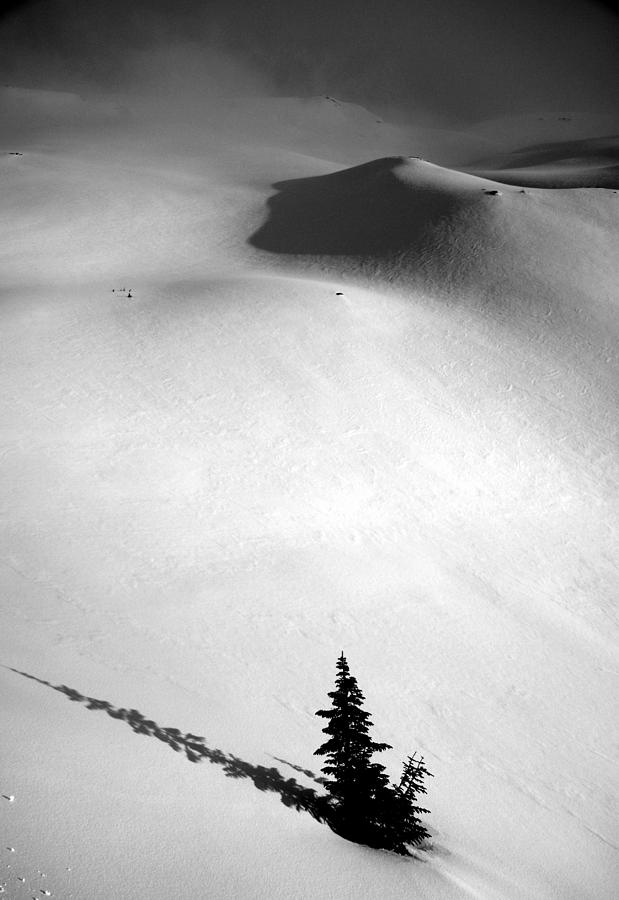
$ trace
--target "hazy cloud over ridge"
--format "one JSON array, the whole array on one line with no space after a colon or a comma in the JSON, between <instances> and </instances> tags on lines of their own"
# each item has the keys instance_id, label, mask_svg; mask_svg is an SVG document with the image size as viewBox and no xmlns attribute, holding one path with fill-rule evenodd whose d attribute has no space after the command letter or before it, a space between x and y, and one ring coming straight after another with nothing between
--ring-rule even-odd
<instances>
[{"instance_id":1,"label":"hazy cloud over ridge","mask_svg":"<svg viewBox=\"0 0 619 900\"><path fill-rule=\"evenodd\" d=\"M130 4L116 0L33 0L13 6L0 25L0 65L4 83L79 89L192 91L208 95L226 93L333 94L343 99L406 111L420 107L463 117L495 115L514 110L550 108L612 110L619 69L616 58L618 20L602 4L587 0L524 0L518 3L484 0L385 0L381 4L347 0L253 0L206 0L138 0Z\"/></svg>"}]
</instances>

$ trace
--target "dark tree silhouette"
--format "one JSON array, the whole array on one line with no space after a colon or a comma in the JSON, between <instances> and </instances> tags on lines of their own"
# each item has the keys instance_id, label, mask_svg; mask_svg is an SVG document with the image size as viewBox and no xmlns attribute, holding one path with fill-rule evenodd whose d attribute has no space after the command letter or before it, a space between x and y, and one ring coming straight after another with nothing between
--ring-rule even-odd
<instances>
[{"instance_id":1,"label":"dark tree silhouette","mask_svg":"<svg viewBox=\"0 0 619 900\"><path fill-rule=\"evenodd\" d=\"M324 783L330 795L330 812L326 818L331 828L342 837L374 847L387 849L409 856L409 846L419 844L430 835L418 816L429 811L417 805L417 795L426 793L424 778L429 774L422 757L418 760L415 753L405 762L400 782L396 787L390 784L384 766L372 760L372 754L390 749L390 745L373 741L369 732L372 722L369 713L363 709L364 696L349 668L343 652L338 660L335 690L328 694L332 701L332 709L319 711L315 714L328 720L328 725L322 731L330 737L314 753L327 758L322 770L327 777Z\"/></svg>"},{"instance_id":2,"label":"dark tree silhouette","mask_svg":"<svg viewBox=\"0 0 619 900\"><path fill-rule=\"evenodd\" d=\"M369 713L362 708L364 698L342 652L338 660L335 690L328 694L332 701L332 709L319 711L315 714L328 720L328 724L322 731L330 737L314 752L327 758L322 770L327 777L326 786L332 800L332 814L330 824L341 836L374 846L380 829L377 817L381 806L380 799L389 788L388 779L383 766L371 760L373 754L390 748L389 744L373 742L368 730L372 724Z\"/></svg>"},{"instance_id":3,"label":"dark tree silhouette","mask_svg":"<svg viewBox=\"0 0 619 900\"><path fill-rule=\"evenodd\" d=\"M387 798L387 807L383 816L387 842L392 844L391 848L401 853L408 853L407 845L419 845L431 835L420 819L420 815L429 813L429 810L418 805L418 795L427 793L424 781L425 777L433 777L426 767L423 757L418 758L416 752L405 761L399 785L392 790Z\"/></svg>"}]
</instances>

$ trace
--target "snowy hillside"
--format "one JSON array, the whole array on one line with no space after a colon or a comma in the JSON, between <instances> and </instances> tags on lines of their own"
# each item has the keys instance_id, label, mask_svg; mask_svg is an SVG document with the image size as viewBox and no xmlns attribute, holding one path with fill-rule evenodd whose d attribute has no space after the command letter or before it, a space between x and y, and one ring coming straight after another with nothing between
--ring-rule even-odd
<instances>
[{"instance_id":1,"label":"snowy hillside","mask_svg":"<svg viewBox=\"0 0 619 900\"><path fill-rule=\"evenodd\" d=\"M618 866L616 681L617 511L619 195L614 188L553 189L460 172L480 151L480 133L464 137L423 132L438 154L425 162L425 146L401 146L362 108L289 99L213 112L220 127L173 132L147 120L147 108L124 120L97 104L83 126L61 118L53 130L28 124L4 136L0 155L1 377L2 608L0 616L4 751L0 804L2 878L9 897L136 898L443 898L609 900L616 895ZM427 797L432 846L413 861L345 842L295 804L306 788L317 791L319 720L342 648L366 696L378 739L394 745L383 760L395 777L403 757L418 748L434 774ZM208 752L192 762L179 735L200 735ZM63 97L52 109L74 109Z\"/></svg>"}]
</instances>

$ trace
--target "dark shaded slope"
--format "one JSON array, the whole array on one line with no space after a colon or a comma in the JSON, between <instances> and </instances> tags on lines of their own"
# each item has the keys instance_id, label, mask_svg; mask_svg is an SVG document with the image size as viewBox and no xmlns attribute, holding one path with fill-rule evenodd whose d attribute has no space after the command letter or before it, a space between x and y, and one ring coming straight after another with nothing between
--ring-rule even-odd
<instances>
[{"instance_id":1,"label":"dark shaded slope","mask_svg":"<svg viewBox=\"0 0 619 900\"><path fill-rule=\"evenodd\" d=\"M277 182L273 186L279 192L268 201L269 218L249 241L257 248L285 254L359 256L378 256L407 249L419 249L423 244L426 227L438 218L455 214L459 204L458 198L431 186L415 190L405 187L395 170L408 162L405 157L388 157L328 175Z\"/></svg>"},{"instance_id":2,"label":"dark shaded slope","mask_svg":"<svg viewBox=\"0 0 619 900\"><path fill-rule=\"evenodd\" d=\"M569 304L590 312L598 297L608 296L609 284L618 275L616 252L619 195L609 191L553 191L506 185L474 175L446 169L416 158L390 157L330 174L275 183L278 193L268 200L268 218L250 239L253 246L286 257L307 258L324 270L375 277L463 296L472 293L481 302L525 304L531 309Z\"/></svg>"}]
</instances>

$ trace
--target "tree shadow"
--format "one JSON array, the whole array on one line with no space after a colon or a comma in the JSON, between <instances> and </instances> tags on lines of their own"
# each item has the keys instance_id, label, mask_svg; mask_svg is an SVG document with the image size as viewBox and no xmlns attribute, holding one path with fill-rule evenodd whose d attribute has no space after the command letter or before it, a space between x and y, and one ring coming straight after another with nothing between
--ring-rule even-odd
<instances>
[{"instance_id":1,"label":"tree shadow","mask_svg":"<svg viewBox=\"0 0 619 900\"><path fill-rule=\"evenodd\" d=\"M249 778L259 791L277 793L285 806L308 813L319 822L327 822L330 810L328 797L300 784L293 778L285 779L277 769L252 764L234 755L206 745L204 737L193 733L184 733L173 727L162 727L135 709L117 708L107 701L83 695L76 690L65 685L56 685L25 672L6 666L15 673L46 686L64 695L71 701L83 704L89 710L102 711L112 718L123 721L137 734L153 737L164 743L176 752L183 752L190 763L198 763L206 760L211 763L222 767L226 777L237 779ZM305 769L292 765L294 769L305 774Z\"/></svg>"},{"instance_id":2,"label":"tree shadow","mask_svg":"<svg viewBox=\"0 0 619 900\"><path fill-rule=\"evenodd\" d=\"M284 759L277 757L271 757L279 762L304 775L310 779L321 785L325 785L329 782L326 778L317 776L314 772L292 763Z\"/></svg>"},{"instance_id":3,"label":"tree shadow","mask_svg":"<svg viewBox=\"0 0 619 900\"><path fill-rule=\"evenodd\" d=\"M431 185L423 186L405 183L393 171L410 160L403 157L387 157L330 174L276 182L273 186L278 192L267 201L269 218L248 240L256 248L280 254L375 257L396 254L404 250L420 252L433 225L458 207L459 202L454 196Z\"/></svg>"}]
</instances>

